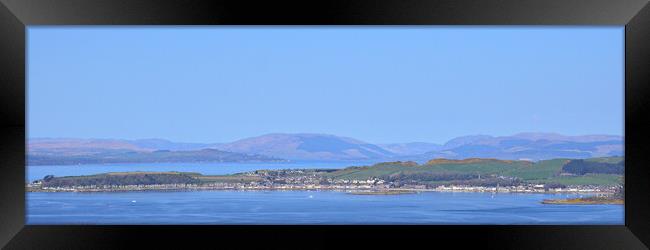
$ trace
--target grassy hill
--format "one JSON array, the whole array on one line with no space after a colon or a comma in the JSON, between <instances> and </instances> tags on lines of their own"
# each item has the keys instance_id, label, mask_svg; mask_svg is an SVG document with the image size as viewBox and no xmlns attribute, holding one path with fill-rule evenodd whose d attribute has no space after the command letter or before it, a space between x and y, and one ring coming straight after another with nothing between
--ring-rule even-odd
<instances>
[{"instance_id":1,"label":"grassy hill","mask_svg":"<svg viewBox=\"0 0 650 250\"><path fill-rule=\"evenodd\" d=\"M615 164L620 163L624 161L624 158L622 157L596 157L598 158L593 158L585 159L585 161L591 162L595 162L606 163Z\"/></svg>"},{"instance_id":2,"label":"grassy hill","mask_svg":"<svg viewBox=\"0 0 650 250\"><path fill-rule=\"evenodd\" d=\"M566 185L615 185L621 183L622 172L617 174L610 169L617 169L622 165L621 157L608 157L583 160L557 159L540 161L535 163L528 161L501 160L472 158L463 160L435 159L421 165L411 162L389 162L377 164L370 166L352 167L335 171L327 174L330 178L353 180L362 180L374 178L384 179L394 177L398 179L412 179L431 184L445 184L449 181L462 180L498 178L507 178L532 183L552 183ZM578 172L566 171L580 168ZM569 170L565 166L575 166Z\"/></svg>"},{"instance_id":3,"label":"grassy hill","mask_svg":"<svg viewBox=\"0 0 650 250\"><path fill-rule=\"evenodd\" d=\"M511 176L520 178L524 180L541 180L551 178L560 174L563 166L571 160L565 159L554 159L552 160L548 160L540 161L534 164L530 164L524 167L515 168L506 170L500 173L501 174L507 176Z\"/></svg>"},{"instance_id":4,"label":"grassy hill","mask_svg":"<svg viewBox=\"0 0 650 250\"><path fill-rule=\"evenodd\" d=\"M524 161L506 161L491 159L477 159L455 160L434 160L430 161L425 164L419 165L413 162L389 162L376 164L371 166L359 167L352 167L333 172L329 174L332 177L346 179L366 179L374 177L387 176L401 174L469 174L484 175L498 174L519 169L524 169L532 165L532 162Z\"/></svg>"}]
</instances>

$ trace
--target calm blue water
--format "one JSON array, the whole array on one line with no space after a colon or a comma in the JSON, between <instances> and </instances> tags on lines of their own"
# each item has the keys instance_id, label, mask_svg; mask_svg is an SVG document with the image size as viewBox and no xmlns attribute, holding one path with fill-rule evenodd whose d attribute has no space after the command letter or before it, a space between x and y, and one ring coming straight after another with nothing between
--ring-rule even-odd
<instances>
[{"instance_id":1,"label":"calm blue water","mask_svg":"<svg viewBox=\"0 0 650 250\"><path fill-rule=\"evenodd\" d=\"M546 198L563 198L567 195L530 194L450 193L431 192L397 195L355 195L330 191L195 191L189 192L38 193L27 193L27 224L34 224L624 224L623 205L544 205L539 202Z\"/></svg>"},{"instance_id":2,"label":"calm blue water","mask_svg":"<svg viewBox=\"0 0 650 250\"><path fill-rule=\"evenodd\" d=\"M624 224L623 205L544 205L539 202L547 198L567 198L575 195L525 194L454 193L427 192L399 195L357 195L328 191L196 191L192 192L117 192L95 193L27 193L27 224L34 224ZM30 181L42 178L46 175L65 176L127 171L185 171L206 174L228 174L263 169L312 168L342 168L354 165L368 165L368 162L293 162L289 163L161 163L61 166L28 166L26 178Z\"/></svg>"},{"instance_id":3,"label":"calm blue water","mask_svg":"<svg viewBox=\"0 0 650 250\"><path fill-rule=\"evenodd\" d=\"M31 181L42 178L47 175L64 176L86 175L110 172L143 171L172 171L197 172L205 175L218 174L230 174L250 171L264 169L280 169L301 168L305 169L322 168L327 168L331 169L340 168L351 166L368 165L374 162L290 162L288 163L147 163L125 164L107 164L85 165L63 165L41 166L28 166L26 172L27 181Z\"/></svg>"}]
</instances>

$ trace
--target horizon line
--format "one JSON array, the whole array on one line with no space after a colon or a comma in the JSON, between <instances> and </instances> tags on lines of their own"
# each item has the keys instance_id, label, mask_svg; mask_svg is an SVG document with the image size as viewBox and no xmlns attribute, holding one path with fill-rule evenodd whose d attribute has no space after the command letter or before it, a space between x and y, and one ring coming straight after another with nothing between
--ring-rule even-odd
<instances>
[{"instance_id":1,"label":"horizon line","mask_svg":"<svg viewBox=\"0 0 650 250\"><path fill-rule=\"evenodd\" d=\"M89 140L121 140L130 141L153 140L162 140L174 143L208 144L225 144L247 139L272 135L312 135L331 136L350 139L372 144L396 144L419 143L426 143L442 145L458 138L474 136L487 136L495 138L502 137L510 137L525 134L542 135L554 135L568 137L597 136L608 136L619 137L623 140L625 135L607 134L586 134L570 135L553 132L521 132L508 135L471 134L456 136L441 143L435 142L418 141L398 142L376 143L367 141L353 137L341 135L322 133L305 133L307 132L289 133L274 132L272 133L267 133L255 136L250 136L226 142L200 142L178 141L173 140L160 137L140 138L133 139L109 137L26 137L26 141L41 139L60 139L58 140L66 139Z\"/></svg>"}]
</instances>

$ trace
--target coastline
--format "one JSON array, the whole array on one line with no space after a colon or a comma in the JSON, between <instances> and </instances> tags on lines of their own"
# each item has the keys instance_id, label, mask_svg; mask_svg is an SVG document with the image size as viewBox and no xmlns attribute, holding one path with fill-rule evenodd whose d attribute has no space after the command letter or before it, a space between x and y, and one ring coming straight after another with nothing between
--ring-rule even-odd
<instances>
[{"instance_id":1,"label":"coastline","mask_svg":"<svg viewBox=\"0 0 650 250\"><path fill-rule=\"evenodd\" d=\"M225 186L202 185L147 185L131 186L116 188L96 188L85 187L63 188L59 187L55 188L47 188L36 187L28 185L25 192L44 193L57 192L96 193L123 192L186 192L209 191L240 191L244 192L267 191L326 191L339 192L354 195L398 195L417 194L423 192L458 193L478 193L505 194L509 193L518 194L581 194L590 196L584 198L558 199L545 199L539 202L546 205L623 205L625 200L612 197L613 192L606 192L601 190L585 189L547 190L543 189L531 190L526 189L508 188L464 187L410 188L377 188L369 186L349 186L345 187L335 186L324 187L306 186Z\"/></svg>"},{"instance_id":2,"label":"coastline","mask_svg":"<svg viewBox=\"0 0 650 250\"><path fill-rule=\"evenodd\" d=\"M280 186L276 187L228 187L206 186L147 186L121 188L41 188L27 187L26 192L80 192L84 193L105 192L136 192L149 191L153 192L160 191L251 191L331 191L364 194L382 193L393 194L411 194L419 192L446 192L469 193L507 193L568 194L606 195L613 193L599 190L577 190L579 191L567 190L560 191L554 190L510 190L506 189L496 190L486 189L482 187L468 187L451 189L447 188L383 188L361 187L284 187Z\"/></svg>"}]
</instances>

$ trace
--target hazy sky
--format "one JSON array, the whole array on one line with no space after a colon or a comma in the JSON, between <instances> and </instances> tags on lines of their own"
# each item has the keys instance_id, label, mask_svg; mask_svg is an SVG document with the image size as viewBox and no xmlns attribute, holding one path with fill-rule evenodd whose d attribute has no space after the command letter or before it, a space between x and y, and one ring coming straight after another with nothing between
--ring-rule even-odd
<instances>
[{"instance_id":1,"label":"hazy sky","mask_svg":"<svg viewBox=\"0 0 650 250\"><path fill-rule=\"evenodd\" d=\"M125 139L158 138L189 142L223 142L270 133L323 133L347 136L374 143L423 141L440 143L457 136L473 134L507 135L530 131L554 132L571 135L590 134L623 134L624 27L474 27L470 26L370 27L157 27L32 27L28 31L28 137L121 138Z\"/></svg>"}]
</instances>

